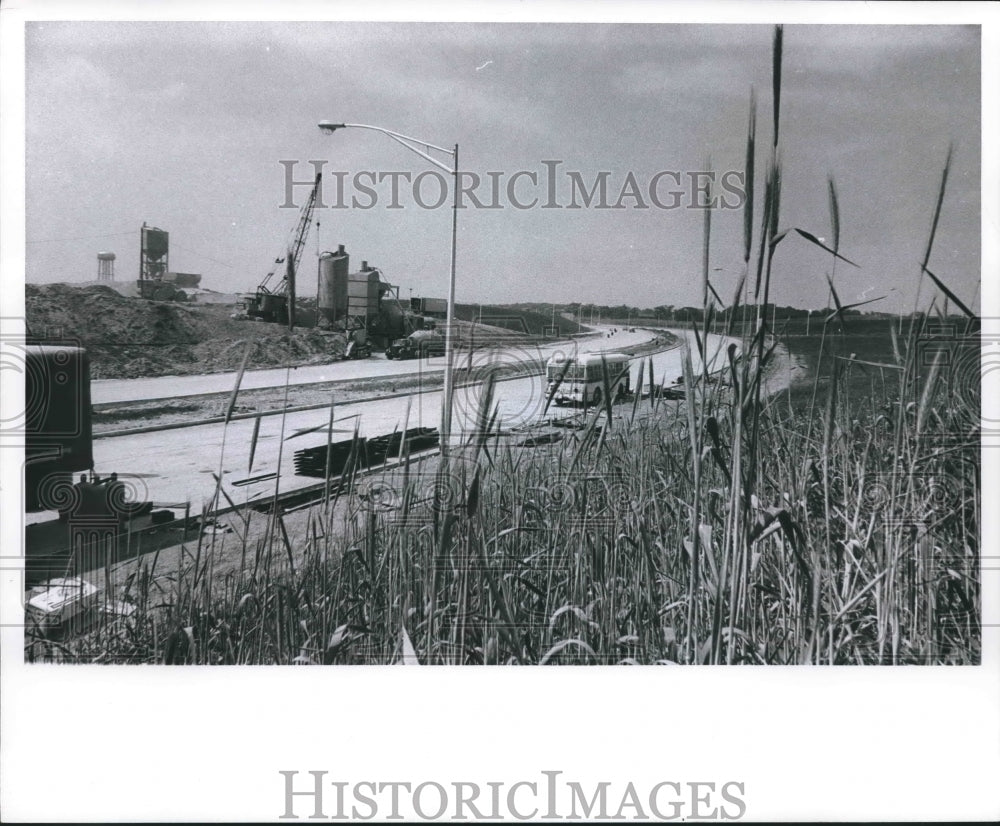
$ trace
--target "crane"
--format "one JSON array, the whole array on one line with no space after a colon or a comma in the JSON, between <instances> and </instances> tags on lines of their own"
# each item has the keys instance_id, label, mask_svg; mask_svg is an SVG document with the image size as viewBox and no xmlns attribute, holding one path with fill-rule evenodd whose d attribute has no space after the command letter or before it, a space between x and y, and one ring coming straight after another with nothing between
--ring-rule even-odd
<instances>
[{"instance_id":1,"label":"crane","mask_svg":"<svg viewBox=\"0 0 1000 826\"><path fill-rule=\"evenodd\" d=\"M296 274L311 225L323 173L318 173L306 202L303 206L296 226L293 231L285 257L277 257L272 268L258 286L255 294L246 301L246 313L249 318L269 322L287 323L289 315L289 273ZM273 289L268 286L276 274L280 264L287 264L284 275Z\"/></svg>"}]
</instances>

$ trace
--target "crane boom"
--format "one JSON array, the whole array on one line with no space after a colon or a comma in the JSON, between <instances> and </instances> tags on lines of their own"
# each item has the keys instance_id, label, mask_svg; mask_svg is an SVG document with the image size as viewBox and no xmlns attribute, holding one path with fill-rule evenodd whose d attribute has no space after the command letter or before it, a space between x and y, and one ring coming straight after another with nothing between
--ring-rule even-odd
<instances>
[{"instance_id":1,"label":"crane boom","mask_svg":"<svg viewBox=\"0 0 1000 826\"><path fill-rule=\"evenodd\" d=\"M307 200L300 213L300 217L292 236L292 241L289 248L292 259L293 271L298 272L300 260L311 225L323 173L317 173L314 183ZM287 290L287 275L283 277L273 291L268 289L267 285L274 276L278 265L285 263L286 258L279 258L275 260L275 265L258 287L258 293L284 295Z\"/></svg>"}]
</instances>

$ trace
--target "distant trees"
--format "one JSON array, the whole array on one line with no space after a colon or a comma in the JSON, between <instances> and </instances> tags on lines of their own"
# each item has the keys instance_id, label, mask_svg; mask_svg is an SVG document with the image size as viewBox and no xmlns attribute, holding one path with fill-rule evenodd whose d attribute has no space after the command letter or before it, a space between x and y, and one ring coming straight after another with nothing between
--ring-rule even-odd
<instances>
[{"instance_id":1,"label":"distant trees","mask_svg":"<svg viewBox=\"0 0 1000 826\"><path fill-rule=\"evenodd\" d=\"M593 321L626 323L653 319L662 323L690 324L704 322L704 311L701 307L666 305L641 307L625 304L612 305L577 302L568 302L556 305L557 312L571 313L583 324ZM769 304L760 308L761 313L769 322L773 317L778 322L802 319L811 315L814 322L834 311L834 307L807 309L783 305ZM758 310L754 305L741 305L735 307L715 308L715 318L720 322L729 322L731 318L740 323L752 323L756 319ZM536 302L499 305L512 310L532 311L551 316L553 304ZM845 317L894 317L895 314L886 314L871 310L853 308L842 311Z\"/></svg>"}]
</instances>

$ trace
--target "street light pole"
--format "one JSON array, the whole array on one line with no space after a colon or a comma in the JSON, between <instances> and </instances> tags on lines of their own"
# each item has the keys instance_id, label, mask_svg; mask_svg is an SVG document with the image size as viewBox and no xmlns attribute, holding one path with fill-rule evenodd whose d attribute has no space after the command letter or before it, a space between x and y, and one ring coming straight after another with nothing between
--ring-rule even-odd
<instances>
[{"instance_id":1,"label":"street light pole","mask_svg":"<svg viewBox=\"0 0 1000 826\"><path fill-rule=\"evenodd\" d=\"M457 227L458 203L459 192L458 169L459 146L456 142L453 152L453 183L454 187L451 250L451 265L447 309L445 345L445 368L441 434L441 448L443 457L447 458L450 447L454 384L454 316L456 273Z\"/></svg>"},{"instance_id":2,"label":"street light pole","mask_svg":"<svg viewBox=\"0 0 1000 826\"><path fill-rule=\"evenodd\" d=\"M359 128L380 132L449 174L453 179L453 211L450 272L447 306L445 338L445 368L440 437L442 456L447 458L451 434L454 385L454 318L457 240L457 222L459 191L458 169L459 145L455 144L452 150L381 127L366 124L338 123L325 120L318 123L320 130L331 133L342 128ZM429 154L432 150L451 157L451 166Z\"/></svg>"}]
</instances>

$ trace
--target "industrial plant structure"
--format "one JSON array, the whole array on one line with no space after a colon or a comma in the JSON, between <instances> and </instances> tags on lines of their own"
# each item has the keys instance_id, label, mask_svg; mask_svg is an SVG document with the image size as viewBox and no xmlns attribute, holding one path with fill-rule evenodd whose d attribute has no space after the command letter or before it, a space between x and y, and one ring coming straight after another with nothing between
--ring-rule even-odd
<instances>
[{"instance_id":1,"label":"industrial plant structure","mask_svg":"<svg viewBox=\"0 0 1000 826\"><path fill-rule=\"evenodd\" d=\"M187 295L180 287L197 287L201 279L201 274L169 272L169 233L161 229L143 223L141 233L139 277L136 283L140 297L151 300L168 301L187 300ZM113 253L100 253L98 259L103 255L111 255L111 279L102 279L99 271L99 280L113 280Z\"/></svg>"},{"instance_id":2,"label":"industrial plant structure","mask_svg":"<svg viewBox=\"0 0 1000 826\"><path fill-rule=\"evenodd\" d=\"M160 281L169 269L169 233L156 227L150 227L143 223L140 235L140 257L139 282Z\"/></svg>"},{"instance_id":3,"label":"industrial plant structure","mask_svg":"<svg viewBox=\"0 0 1000 826\"><path fill-rule=\"evenodd\" d=\"M350 273L350 258L343 244L337 250L324 252L319 259L317 291L318 327L348 331L364 330L367 335L384 345L423 326L423 319L400 303L398 296L398 288L385 280L381 270L363 260L359 271Z\"/></svg>"},{"instance_id":4,"label":"industrial plant structure","mask_svg":"<svg viewBox=\"0 0 1000 826\"><path fill-rule=\"evenodd\" d=\"M351 273L349 255L342 244L334 251L327 251L318 255L315 323L318 328L345 333L348 339L348 358L362 357L370 351L370 342L385 347L395 340L436 323L429 316L445 317L447 306L443 299L412 299L407 307L399 302L399 288L389 283L380 269L363 260L359 271ZM318 200L323 175L317 174L309 196L301 211L286 248L286 254L275 259L274 265L253 293L245 297L242 312L235 316L263 322L287 324L290 329L296 326L297 285L301 284L300 264ZM274 283L280 265L284 265L284 275ZM303 318L307 325L313 322Z\"/></svg>"}]
</instances>

